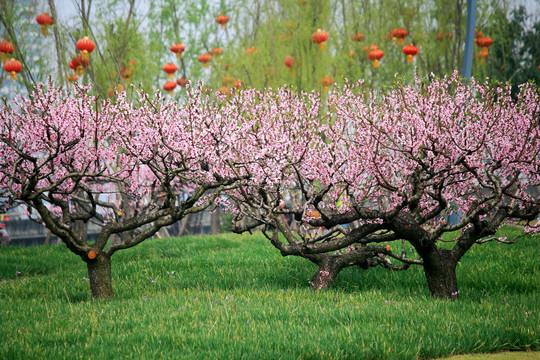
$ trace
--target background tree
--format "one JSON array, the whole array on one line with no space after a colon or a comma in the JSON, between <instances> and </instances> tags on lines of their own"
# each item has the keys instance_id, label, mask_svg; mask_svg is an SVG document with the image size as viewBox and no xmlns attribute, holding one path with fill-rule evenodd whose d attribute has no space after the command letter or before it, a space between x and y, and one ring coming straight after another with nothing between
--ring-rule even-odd
<instances>
[{"instance_id":1,"label":"background tree","mask_svg":"<svg viewBox=\"0 0 540 360\"><path fill-rule=\"evenodd\" d=\"M477 63L477 73L503 82L508 81L514 85L514 91L517 91L517 85L533 80L538 84L540 80L540 71L538 68L540 56L540 22L532 23L532 26L528 27L531 22L524 7L522 6L511 11L501 7L496 9L492 17L493 21L487 24L484 31L493 37L493 44L490 48L488 58L482 63Z\"/></svg>"}]
</instances>

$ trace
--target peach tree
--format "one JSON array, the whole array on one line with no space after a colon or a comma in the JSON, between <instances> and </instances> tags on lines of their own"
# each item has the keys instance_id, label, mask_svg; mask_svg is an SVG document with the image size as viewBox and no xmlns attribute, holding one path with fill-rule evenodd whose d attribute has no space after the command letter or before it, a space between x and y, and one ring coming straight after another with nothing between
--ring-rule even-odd
<instances>
[{"instance_id":1,"label":"peach tree","mask_svg":"<svg viewBox=\"0 0 540 360\"><path fill-rule=\"evenodd\" d=\"M220 167L218 154L226 144L212 132L225 129L213 115L212 104L200 90L194 90L189 100L182 104L164 100L159 93L152 98L144 92L139 92L139 98L134 101L127 101L124 94L118 94L117 102L101 101L89 94L89 87L57 88L51 83L41 85L27 98L20 97L0 108L0 184L4 196L13 204L25 204L38 213L44 225L87 264L92 297L106 298L114 296L111 277L111 256L118 251L132 247L153 236L160 228L174 223L187 215L214 206L222 190L232 185L236 180L224 166ZM88 239L85 226L76 225L94 223L99 226L99 233L95 242Z\"/></svg>"},{"instance_id":2,"label":"peach tree","mask_svg":"<svg viewBox=\"0 0 540 360\"><path fill-rule=\"evenodd\" d=\"M302 94L283 88L273 91L249 91L231 102L231 113L238 114L245 141L236 144L239 162L243 161L249 178L241 187L230 192L237 205L235 231L240 232L262 225L263 233L282 254L303 257L318 265L319 269L310 282L315 289L328 287L343 267L358 266L364 268L379 266L394 270L406 269L412 265L422 265L431 295L437 298L457 298L459 293L456 274L456 265L473 245L492 240L511 243L516 240L494 237L500 226L507 222L518 222L529 232L537 231L535 220L540 212L538 189L540 182L540 98L538 88L530 84L521 86L518 96L511 95L510 87L472 81L466 84L455 74L451 77L429 81L417 80L410 86L400 84L388 90L368 92L362 84L347 84L330 92L326 97L318 93ZM451 224L448 218L452 215L459 219ZM453 241L442 237L451 232Z\"/></svg>"}]
</instances>

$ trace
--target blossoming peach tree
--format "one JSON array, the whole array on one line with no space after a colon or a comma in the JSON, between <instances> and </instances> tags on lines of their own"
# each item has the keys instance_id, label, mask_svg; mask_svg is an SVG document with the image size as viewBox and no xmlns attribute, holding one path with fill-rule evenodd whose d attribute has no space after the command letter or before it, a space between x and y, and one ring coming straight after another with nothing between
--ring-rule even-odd
<instances>
[{"instance_id":1,"label":"blossoming peach tree","mask_svg":"<svg viewBox=\"0 0 540 360\"><path fill-rule=\"evenodd\" d=\"M412 265L422 265L432 297L456 299L459 293L455 266L473 245L492 240L511 243L516 240L494 237L499 227L507 221L519 222L528 233L539 230L534 221L540 212L540 203L537 190L540 183L540 91L532 85L523 85L518 95L513 97L509 88L474 82L465 85L456 74L452 77L425 82L418 80L411 86L399 85L389 91L367 92L361 84L348 84L329 93L325 100L317 93L299 95L285 88L274 91L248 91L229 103L229 112L237 115L245 140L232 145L250 178L239 188L228 192L237 205L234 231L243 232L263 224L263 233L282 254L303 257L318 265L318 270L310 282L317 290L329 286L343 267L351 266L381 266L392 270L405 269ZM453 240L443 240L444 233L453 233ZM452 215L459 219L451 224L447 217ZM411 255L411 245L416 251Z\"/></svg>"},{"instance_id":2,"label":"blossoming peach tree","mask_svg":"<svg viewBox=\"0 0 540 360\"><path fill-rule=\"evenodd\" d=\"M232 185L236 180L225 167L219 167L217 154L224 149L223 141L215 134L227 128L219 125L220 119L212 116L216 112L200 90L194 90L188 102L182 105L164 101L159 94L152 99L141 91L136 101L127 101L124 95L120 93L116 102L101 101L89 95L89 88L75 87L69 91L57 88L51 82L40 86L27 98L19 98L0 109L0 186L11 203L23 203L37 211L46 227L87 264L92 296L96 298L112 297L111 258L116 251L132 247L151 237L162 227L172 224L187 215L214 206L222 190ZM96 242L87 240L85 227L75 225L95 222L100 229Z\"/></svg>"}]
</instances>

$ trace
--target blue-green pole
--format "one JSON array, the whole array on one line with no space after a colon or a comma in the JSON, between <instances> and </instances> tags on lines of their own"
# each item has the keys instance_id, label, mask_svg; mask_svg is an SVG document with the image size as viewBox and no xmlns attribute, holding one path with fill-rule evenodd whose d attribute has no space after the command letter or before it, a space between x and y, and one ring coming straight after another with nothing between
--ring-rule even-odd
<instances>
[{"instance_id":1,"label":"blue-green pole","mask_svg":"<svg viewBox=\"0 0 540 360\"><path fill-rule=\"evenodd\" d=\"M475 30L476 16L476 0L468 0L467 5L467 23L465 45L464 57L463 66L463 71L462 75L463 79L470 79L472 74L472 66L474 43Z\"/></svg>"}]
</instances>

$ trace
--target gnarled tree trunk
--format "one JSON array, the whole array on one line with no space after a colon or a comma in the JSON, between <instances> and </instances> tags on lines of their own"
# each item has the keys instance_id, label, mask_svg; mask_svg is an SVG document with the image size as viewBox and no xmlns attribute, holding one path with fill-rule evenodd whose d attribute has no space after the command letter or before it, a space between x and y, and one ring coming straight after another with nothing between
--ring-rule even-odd
<instances>
[{"instance_id":1,"label":"gnarled tree trunk","mask_svg":"<svg viewBox=\"0 0 540 360\"><path fill-rule=\"evenodd\" d=\"M430 293L434 298L449 299L457 300L458 296L458 289L456 271L457 261L453 259L449 250L437 248L435 246L422 256L424 263L424 271L427 280Z\"/></svg>"},{"instance_id":2,"label":"gnarled tree trunk","mask_svg":"<svg viewBox=\"0 0 540 360\"><path fill-rule=\"evenodd\" d=\"M332 285L333 282L342 269L351 266L359 266L364 269L368 269L370 267L378 266L380 261L377 257L376 253L370 250L360 250L347 254L329 254L307 255L304 257L320 266L310 282L315 292L316 291L326 288Z\"/></svg>"},{"instance_id":3,"label":"gnarled tree trunk","mask_svg":"<svg viewBox=\"0 0 540 360\"><path fill-rule=\"evenodd\" d=\"M321 290L330 286L344 266L343 262L341 260L338 256L325 254L321 258L318 264L319 266L318 270L311 280L310 283L315 291Z\"/></svg>"},{"instance_id":4,"label":"gnarled tree trunk","mask_svg":"<svg viewBox=\"0 0 540 360\"><path fill-rule=\"evenodd\" d=\"M114 294L112 286L111 259L108 255L101 252L97 254L96 259L86 259L92 297L96 299L101 299L112 298Z\"/></svg>"}]
</instances>

